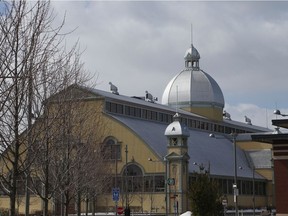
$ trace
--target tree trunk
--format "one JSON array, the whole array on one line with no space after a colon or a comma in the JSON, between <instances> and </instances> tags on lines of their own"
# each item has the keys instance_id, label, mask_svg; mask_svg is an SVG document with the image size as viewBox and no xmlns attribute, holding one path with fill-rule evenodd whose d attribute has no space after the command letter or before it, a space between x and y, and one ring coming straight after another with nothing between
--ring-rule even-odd
<instances>
[{"instance_id":1,"label":"tree trunk","mask_svg":"<svg viewBox=\"0 0 288 216\"><path fill-rule=\"evenodd\" d=\"M77 216L81 216L81 193L82 192L78 191L77 196Z\"/></svg>"},{"instance_id":2,"label":"tree trunk","mask_svg":"<svg viewBox=\"0 0 288 216\"><path fill-rule=\"evenodd\" d=\"M96 210L96 197L93 193L92 200L92 216L95 216Z\"/></svg>"}]
</instances>

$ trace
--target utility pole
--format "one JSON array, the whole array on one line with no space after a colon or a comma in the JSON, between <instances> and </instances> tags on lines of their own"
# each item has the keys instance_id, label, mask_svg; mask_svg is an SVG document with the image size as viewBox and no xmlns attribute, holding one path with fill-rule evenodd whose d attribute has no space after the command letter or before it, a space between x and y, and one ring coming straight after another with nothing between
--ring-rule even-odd
<instances>
[{"instance_id":1,"label":"utility pole","mask_svg":"<svg viewBox=\"0 0 288 216\"><path fill-rule=\"evenodd\" d=\"M128 149L127 144L125 148L126 160L125 171L126 183L125 181L126 185L126 191L125 195L126 203L125 212L125 216L130 216L130 208L128 202L128 178L127 180L128 176L127 164L128 158Z\"/></svg>"},{"instance_id":2,"label":"utility pole","mask_svg":"<svg viewBox=\"0 0 288 216\"><path fill-rule=\"evenodd\" d=\"M127 168L128 154L128 148L126 144L125 151L125 181L126 189L125 193L126 191L125 196L125 207L127 210L128 206L128 179L127 179L128 177L127 172L128 172Z\"/></svg>"},{"instance_id":3,"label":"utility pole","mask_svg":"<svg viewBox=\"0 0 288 216\"><path fill-rule=\"evenodd\" d=\"M237 134L236 133L232 133L231 136L232 136L232 140L234 149L234 185L233 183L234 195L235 211L235 216L238 216L238 201L237 197L238 195L237 178L237 155L236 148L237 150L236 141Z\"/></svg>"},{"instance_id":4,"label":"utility pole","mask_svg":"<svg viewBox=\"0 0 288 216\"><path fill-rule=\"evenodd\" d=\"M166 156L164 157L165 165L165 216L168 216L168 211L169 213L168 208L168 162Z\"/></svg>"},{"instance_id":5,"label":"utility pole","mask_svg":"<svg viewBox=\"0 0 288 216\"><path fill-rule=\"evenodd\" d=\"M117 178L118 168L117 164L118 158L118 153L117 155L118 151L118 142L117 144L113 146L115 151L115 179L114 188L117 188ZM118 204L116 200L115 202L115 216L117 216L118 206Z\"/></svg>"}]
</instances>

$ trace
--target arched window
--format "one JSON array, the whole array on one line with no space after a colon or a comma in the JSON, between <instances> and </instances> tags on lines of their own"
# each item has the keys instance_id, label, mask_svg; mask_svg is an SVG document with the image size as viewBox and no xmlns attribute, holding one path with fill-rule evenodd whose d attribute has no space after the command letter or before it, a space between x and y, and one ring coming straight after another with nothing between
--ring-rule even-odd
<instances>
[{"instance_id":1,"label":"arched window","mask_svg":"<svg viewBox=\"0 0 288 216\"><path fill-rule=\"evenodd\" d=\"M134 164L131 164L127 166L127 176L143 176L143 173L141 169L138 165Z\"/></svg>"},{"instance_id":2,"label":"arched window","mask_svg":"<svg viewBox=\"0 0 288 216\"><path fill-rule=\"evenodd\" d=\"M126 169L124 167L123 175L123 179L125 179L124 186L124 188L127 188L128 192L142 192L144 189L143 185L144 187L143 181L144 181L143 177L143 173L141 168L138 165L134 164L129 164Z\"/></svg>"},{"instance_id":3,"label":"arched window","mask_svg":"<svg viewBox=\"0 0 288 216\"><path fill-rule=\"evenodd\" d=\"M104 141L103 151L104 157L105 159L110 160L115 160L117 157L117 160L120 160L121 158L121 147L119 142L113 137L107 137Z\"/></svg>"}]
</instances>

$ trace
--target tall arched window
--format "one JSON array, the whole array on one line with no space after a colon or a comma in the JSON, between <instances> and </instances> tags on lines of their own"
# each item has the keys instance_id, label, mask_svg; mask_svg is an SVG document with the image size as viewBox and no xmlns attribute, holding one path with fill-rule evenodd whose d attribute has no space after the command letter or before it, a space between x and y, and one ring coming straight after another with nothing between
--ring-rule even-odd
<instances>
[{"instance_id":1,"label":"tall arched window","mask_svg":"<svg viewBox=\"0 0 288 216\"><path fill-rule=\"evenodd\" d=\"M124 184L125 191L132 192L142 192L144 189L143 185L144 187L143 181L144 181L143 177L143 173L141 168L138 165L134 164L129 164L126 169L124 167L123 175L123 179L125 179Z\"/></svg>"},{"instance_id":2,"label":"tall arched window","mask_svg":"<svg viewBox=\"0 0 288 216\"><path fill-rule=\"evenodd\" d=\"M120 144L117 140L116 138L112 137L107 137L104 141L103 151L104 157L105 159L110 160L115 160L117 157L117 160L120 160L121 158L121 148Z\"/></svg>"}]
</instances>

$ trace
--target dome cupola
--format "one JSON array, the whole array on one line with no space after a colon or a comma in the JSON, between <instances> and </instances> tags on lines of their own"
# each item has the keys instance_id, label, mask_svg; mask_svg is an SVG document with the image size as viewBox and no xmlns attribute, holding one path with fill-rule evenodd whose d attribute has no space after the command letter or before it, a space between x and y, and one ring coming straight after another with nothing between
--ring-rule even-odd
<instances>
[{"instance_id":1,"label":"dome cupola","mask_svg":"<svg viewBox=\"0 0 288 216\"><path fill-rule=\"evenodd\" d=\"M192 68L199 69L199 63L200 55L198 51L193 45L192 43L191 46L185 53L184 59L185 61L185 67L188 68Z\"/></svg>"}]
</instances>

